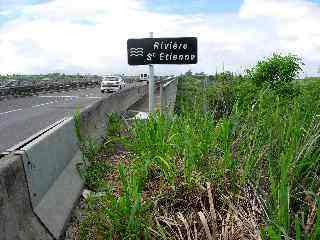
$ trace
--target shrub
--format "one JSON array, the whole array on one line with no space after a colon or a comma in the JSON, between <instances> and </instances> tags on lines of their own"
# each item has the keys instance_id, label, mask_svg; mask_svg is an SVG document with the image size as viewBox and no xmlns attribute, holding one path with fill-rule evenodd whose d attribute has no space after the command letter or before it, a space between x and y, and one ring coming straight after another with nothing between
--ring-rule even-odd
<instances>
[{"instance_id":1,"label":"shrub","mask_svg":"<svg viewBox=\"0 0 320 240\"><path fill-rule=\"evenodd\" d=\"M215 119L218 119L224 117L229 116L232 110L234 102L235 102L235 91L234 87L235 81L236 80L232 73L228 72L225 72L218 75L217 74L216 80L214 84L208 87L207 92L207 99L209 107L209 109L214 115Z\"/></svg>"},{"instance_id":2,"label":"shrub","mask_svg":"<svg viewBox=\"0 0 320 240\"><path fill-rule=\"evenodd\" d=\"M192 76L188 75L186 76L180 76L178 79L177 91L175 109L175 113L180 114L184 112L192 111L194 109L201 109L203 106L203 87L202 80Z\"/></svg>"},{"instance_id":3,"label":"shrub","mask_svg":"<svg viewBox=\"0 0 320 240\"><path fill-rule=\"evenodd\" d=\"M259 61L257 65L251 69L247 71L247 77L259 88L267 86L277 91L281 95L285 95L289 96L296 95L297 91L293 84L293 79L294 81L302 70L303 63L300 58L296 56L291 54L283 56L279 54L274 54L270 57L265 59L266 60Z\"/></svg>"}]
</instances>

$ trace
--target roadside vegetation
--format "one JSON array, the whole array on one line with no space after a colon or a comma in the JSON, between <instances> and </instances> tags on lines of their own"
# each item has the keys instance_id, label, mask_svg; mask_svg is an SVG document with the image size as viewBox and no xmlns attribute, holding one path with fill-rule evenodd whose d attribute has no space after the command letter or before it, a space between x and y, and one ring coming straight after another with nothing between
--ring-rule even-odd
<instances>
[{"instance_id":1,"label":"roadside vegetation","mask_svg":"<svg viewBox=\"0 0 320 240\"><path fill-rule=\"evenodd\" d=\"M238 239L320 239L320 80L301 82L295 80L303 64L299 58L293 55L279 55L276 54L259 62L242 76L237 76L229 72L218 74L204 84L204 76L196 76L189 73L179 77L175 114L168 116L157 113L152 114L146 121L137 120L129 129L123 122L118 114L108 115L108 128L104 142L99 144L93 140L83 139L77 131L85 162L85 167L81 172L87 187L93 192L85 201L84 217L79 224L78 239L219 239L227 240ZM80 128L75 114L76 129Z\"/></svg>"}]
</instances>

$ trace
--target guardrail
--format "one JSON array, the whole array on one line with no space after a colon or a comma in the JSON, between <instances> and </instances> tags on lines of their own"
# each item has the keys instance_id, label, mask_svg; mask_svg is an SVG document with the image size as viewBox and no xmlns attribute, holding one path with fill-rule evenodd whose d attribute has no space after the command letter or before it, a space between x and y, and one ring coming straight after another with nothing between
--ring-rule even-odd
<instances>
[{"instance_id":1,"label":"guardrail","mask_svg":"<svg viewBox=\"0 0 320 240\"><path fill-rule=\"evenodd\" d=\"M43 84L33 85L22 86L6 87L0 87L0 100L6 97L11 96L24 96L33 95L39 93L56 91L65 90L69 90L73 89L82 88L94 87L100 84L100 80L92 80L90 81L81 81L62 83L56 82Z\"/></svg>"},{"instance_id":2,"label":"guardrail","mask_svg":"<svg viewBox=\"0 0 320 240\"><path fill-rule=\"evenodd\" d=\"M59 239L64 232L72 210L79 197L83 184L77 171L77 166L83 162L75 134L73 117L62 120L33 136L22 144L18 144L16 149L11 149L0 161L0 240L7 240L16 239L20 240L43 239ZM130 88L126 88L94 103L80 112L80 129L82 137L95 137L99 139L104 136L107 125L106 114L110 112L122 112L147 94L147 85L138 85Z\"/></svg>"},{"instance_id":3,"label":"guardrail","mask_svg":"<svg viewBox=\"0 0 320 240\"><path fill-rule=\"evenodd\" d=\"M160 90L161 108L161 112L168 114L172 114L174 110L176 100L177 86L177 80L175 77L172 77L165 79L165 81L160 83Z\"/></svg>"}]
</instances>

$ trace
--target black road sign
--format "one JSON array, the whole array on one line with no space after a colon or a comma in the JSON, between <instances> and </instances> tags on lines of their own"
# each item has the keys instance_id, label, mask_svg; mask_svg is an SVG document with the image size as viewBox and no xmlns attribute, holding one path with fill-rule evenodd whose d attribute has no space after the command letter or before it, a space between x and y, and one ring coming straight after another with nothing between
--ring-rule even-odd
<instances>
[{"instance_id":1,"label":"black road sign","mask_svg":"<svg viewBox=\"0 0 320 240\"><path fill-rule=\"evenodd\" d=\"M128 57L128 65L138 65L161 64L196 64L198 59L197 58L197 38L193 37L185 37L183 38L154 38L132 39L128 39L127 43Z\"/></svg>"}]
</instances>

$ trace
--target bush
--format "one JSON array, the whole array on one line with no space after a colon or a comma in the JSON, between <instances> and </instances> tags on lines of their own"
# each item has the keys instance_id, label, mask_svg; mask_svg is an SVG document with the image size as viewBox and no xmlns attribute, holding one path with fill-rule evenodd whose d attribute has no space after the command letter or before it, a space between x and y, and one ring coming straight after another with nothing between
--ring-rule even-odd
<instances>
[{"instance_id":1,"label":"bush","mask_svg":"<svg viewBox=\"0 0 320 240\"><path fill-rule=\"evenodd\" d=\"M235 102L235 92L234 90L235 78L232 73L228 72L226 72L219 74L216 78L216 82L207 89L207 98L209 109L214 115L215 119L219 119L223 117L229 116L232 110L234 102Z\"/></svg>"},{"instance_id":2,"label":"bush","mask_svg":"<svg viewBox=\"0 0 320 240\"><path fill-rule=\"evenodd\" d=\"M192 111L194 109L198 109L203 107L203 87L202 80L193 76L187 75L183 76L180 76L178 79L177 91L175 109L175 113L180 114L184 112Z\"/></svg>"},{"instance_id":3,"label":"bush","mask_svg":"<svg viewBox=\"0 0 320 240\"><path fill-rule=\"evenodd\" d=\"M285 56L278 54L273 54L272 56L264 60L258 62L256 66L251 69L247 71L247 78L254 82L255 85L259 88L265 87L269 87L277 91L281 95L291 96L297 94L296 88L294 87L293 82L297 77L302 70L303 63L299 57L290 54Z\"/></svg>"}]
</instances>

